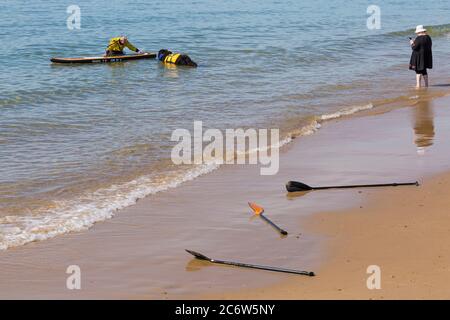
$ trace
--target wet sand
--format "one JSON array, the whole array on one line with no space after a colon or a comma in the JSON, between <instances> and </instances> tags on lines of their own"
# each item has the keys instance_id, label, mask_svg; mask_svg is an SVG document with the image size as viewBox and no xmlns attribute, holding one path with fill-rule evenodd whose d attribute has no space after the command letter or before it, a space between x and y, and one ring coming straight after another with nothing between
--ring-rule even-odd
<instances>
[{"instance_id":1,"label":"wet sand","mask_svg":"<svg viewBox=\"0 0 450 320\"><path fill-rule=\"evenodd\" d=\"M260 176L258 166L227 166L175 189L149 197L120 212L111 220L97 224L90 230L0 252L0 298L141 298L255 298L388 298L445 296L448 286L442 275L449 270L444 268L449 257L444 244L448 242L448 220L445 215L445 191L450 189L447 176L430 177L450 170L448 140L450 136L450 98L418 101L416 105L381 114L361 116L326 123L316 134L298 139L281 150L280 171L277 176ZM283 184L289 180L300 180L312 185L414 181L419 179L425 184L421 187L343 190L334 190L287 196ZM310 278L229 267L214 266L191 258L183 249L196 250L217 259L224 259L315 271L319 276ZM246 201L253 201L265 207L267 216L290 232L289 237L281 237L260 219L252 217ZM383 291L370 291L365 288L366 270L369 261L382 267ZM79 265L82 273L82 290L66 290L66 268L70 265ZM437 276L432 282L427 276L429 272ZM443 188L439 193L437 183L442 183Z\"/></svg>"}]
</instances>

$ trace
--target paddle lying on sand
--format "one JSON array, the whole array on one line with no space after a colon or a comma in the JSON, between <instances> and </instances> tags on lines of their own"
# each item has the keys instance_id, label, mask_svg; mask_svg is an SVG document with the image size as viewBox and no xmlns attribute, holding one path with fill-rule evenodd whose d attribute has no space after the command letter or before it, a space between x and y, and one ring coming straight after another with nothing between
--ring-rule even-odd
<instances>
[{"instance_id":1,"label":"paddle lying on sand","mask_svg":"<svg viewBox=\"0 0 450 320\"><path fill-rule=\"evenodd\" d=\"M195 251L184 249L189 253L199 260L203 260L208 261L212 263L242 267L256 269L271 271L278 272L295 274L311 276L315 276L314 272L304 271L295 270L275 267L267 266L256 265L243 263L227 261L215 260L208 257Z\"/></svg>"},{"instance_id":2,"label":"paddle lying on sand","mask_svg":"<svg viewBox=\"0 0 450 320\"><path fill-rule=\"evenodd\" d=\"M247 203L257 216L258 215L268 223L280 233L283 235L288 235L288 232L282 229L275 224L264 215L263 216L264 210L264 209L254 203L249 203L251 202Z\"/></svg>"},{"instance_id":3,"label":"paddle lying on sand","mask_svg":"<svg viewBox=\"0 0 450 320\"><path fill-rule=\"evenodd\" d=\"M359 188L382 187L387 187L392 186L390 187L403 186L413 186L411 185L419 186L419 182L405 183L376 184L356 185L333 186L316 187L312 187L301 182L294 181L290 181L286 184L286 188L288 192L310 191L313 190L335 189L337 188L342 189L355 188Z\"/></svg>"}]
</instances>

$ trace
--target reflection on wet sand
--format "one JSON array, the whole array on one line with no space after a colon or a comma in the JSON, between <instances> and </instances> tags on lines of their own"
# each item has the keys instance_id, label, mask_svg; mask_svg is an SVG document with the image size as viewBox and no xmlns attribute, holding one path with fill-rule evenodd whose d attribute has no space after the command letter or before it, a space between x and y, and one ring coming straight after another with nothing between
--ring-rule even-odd
<instances>
[{"instance_id":1,"label":"reflection on wet sand","mask_svg":"<svg viewBox=\"0 0 450 320\"><path fill-rule=\"evenodd\" d=\"M298 192L287 192L286 194L286 198L289 200L294 200L294 199L303 197L312 191L300 191Z\"/></svg>"},{"instance_id":2,"label":"reflection on wet sand","mask_svg":"<svg viewBox=\"0 0 450 320\"><path fill-rule=\"evenodd\" d=\"M194 271L198 271L202 269L204 267L208 267L213 265L210 262L206 261L201 261L197 259L193 258L186 264L185 270L190 272Z\"/></svg>"},{"instance_id":3,"label":"reflection on wet sand","mask_svg":"<svg viewBox=\"0 0 450 320\"><path fill-rule=\"evenodd\" d=\"M425 100L420 102L414 111L414 132L415 136L414 141L417 147L418 154L423 154L427 148L433 145L435 135L434 120L434 113L429 100Z\"/></svg>"}]
</instances>

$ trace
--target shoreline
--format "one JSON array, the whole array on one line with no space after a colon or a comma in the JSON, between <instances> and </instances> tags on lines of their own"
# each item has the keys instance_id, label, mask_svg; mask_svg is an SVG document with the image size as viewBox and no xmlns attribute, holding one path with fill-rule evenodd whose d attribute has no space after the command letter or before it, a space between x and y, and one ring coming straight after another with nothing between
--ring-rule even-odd
<instances>
[{"instance_id":1,"label":"shoreline","mask_svg":"<svg viewBox=\"0 0 450 320\"><path fill-rule=\"evenodd\" d=\"M78 187L78 194L73 197L66 197L58 198L58 191L55 195L55 199L47 198L41 199L44 206L36 211L29 210L25 201L24 210L30 212L25 215L3 212L0 221L7 226L1 230L4 234L0 236L0 250L7 250L11 248L18 247L37 241L45 241L56 236L62 236L75 232L83 232L90 229L95 223L101 223L115 217L117 213L143 199L158 193L181 187L186 182L193 181L222 167L213 163L205 163L193 167L187 166L180 169L159 172L160 169L172 163L170 159L162 159L160 163L139 170L139 174L124 175L113 183L94 183L95 188L91 189L92 185L82 193L83 188ZM294 140L306 137L319 131L322 126L334 121L346 120L351 118L382 113L417 104L422 99L436 99L450 94L449 90L442 84L444 77L438 76L435 81L441 83L433 86L426 90L405 89L404 94L395 97L375 100L371 102L361 99L356 105L348 105L337 110L298 119L284 120L286 126L281 129L280 152ZM19 210L20 205L13 210Z\"/></svg>"},{"instance_id":2,"label":"shoreline","mask_svg":"<svg viewBox=\"0 0 450 320\"><path fill-rule=\"evenodd\" d=\"M280 174L272 177L259 176L259 166L238 166L226 167L192 181L187 182L181 187L143 199L133 206L124 209L112 219L96 225L90 230L54 238L1 252L0 266L4 272L0 277L0 296L7 298L141 298L173 299L211 294L215 292L234 292L253 288L268 287L294 279L289 276L245 271L235 268L210 267L185 255L183 249L193 249L220 259L241 260L245 258L249 262L275 265L293 268L299 265L305 268L319 270L327 263L327 237L311 231L299 221L305 221L318 212L351 211L354 206L365 205L366 196L379 191L346 192L332 191L312 193L299 197L286 195L283 186L287 180L301 179L310 184L323 184L338 180L347 183L367 181L384 182L387 177L395 176L399 179L411 179L412 175L428 176L448 170L448 152L439 147L446 139L441 137L450 131L445 125L447 112L438 106L447 105L450 98L441 98L420 103L416 106L399 109L386 113L379 110L327 122L319 132L288 144L281 152ZM250 217L247 201L254 201L264 206L268 215L282 225L288 226L293 235L282 240L266 225ZM69 264L79 264L88 279L80 293L64 289L65 270ZM432 145L424 155L416 154L415 136L426 135L430 120L425 113L413 113L419 109L432 109L434 113ZM425 158L431 168L422 166ZM318 277L307 280L312 284ZM411 112L414 119L410 124Z\"/></svg>"},{"instance_id":3,"label":"shoreline","mask_svg":"<svg viewBox=\"0 0 450 320\"><path fill-rule=\"evenodd\" d=\"M172 163L169 158L161 158L159 163L143 167L133 174L125 173L118 179L109 182L103 181L82 187L78 185L76 193L70 196L70 191L56 191L49 199L48 194L39 200L34 199L34 203L41 201L42 206L35 211L27 206L34 206L32 199L30 205L24 197L23 210L28 214L19 214L22 204L14 207L12 212L2 212L0 216L0 225L6 225L0 232L0 251L22 246L35 241L45 241L56 236L62 236L74 232L83 232L90 229L94 224L103 222L115 217L117 213L143 199L158 193L181 187L186 182L193 181L224 166L206 162L195 166L180 166L166 170ZM427 90L406 89L402 94L390 98L386 97L371 101L363 97L353 99L356 104L349 104L339 109L300 118L296 117L283 120L284 125L280 127L281 137L278 145L280 152L295 139L300 139L315 133L324 125L330 122L344 120L367 115L377 114L417 104L422 99L436 99L450 94L449 90L443 84L445 77L438 75L435 80L438 84L432 86ZM126 150L123 154L127 154L131 150ZM68 195L60 198L61 194Z\"/></svg>"}]
</instances>

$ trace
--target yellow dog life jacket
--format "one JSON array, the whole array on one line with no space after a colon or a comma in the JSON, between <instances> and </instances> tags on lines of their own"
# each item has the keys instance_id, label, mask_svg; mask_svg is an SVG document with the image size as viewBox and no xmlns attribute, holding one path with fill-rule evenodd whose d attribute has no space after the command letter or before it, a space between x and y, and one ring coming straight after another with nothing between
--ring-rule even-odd
<instances>
[{"instance_id":1,"label":"yellow dog life jacket","mask_svg":"<svg viewBox=\"0 0 450 320\"><path fill-rule=\"evenodd\" d=\"M164 62L165 63L169 63L176 64L177 61L181 54L177 53L175 54L169 54L169 55L165 57Z\"/></svg>"}]
</instances>

